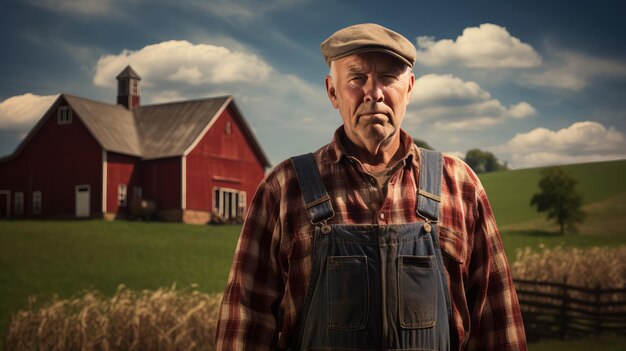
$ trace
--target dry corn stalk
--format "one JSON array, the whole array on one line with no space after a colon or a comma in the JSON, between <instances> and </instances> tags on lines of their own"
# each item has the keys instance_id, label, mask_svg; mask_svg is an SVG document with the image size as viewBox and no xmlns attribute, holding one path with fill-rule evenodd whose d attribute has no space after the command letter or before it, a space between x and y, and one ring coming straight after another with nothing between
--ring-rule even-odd
<instances>
[{"instance_id":1,"label":"dry corn stalk","mask_svg":"<svg viewBox=\"0 0 626 351\"><path fill-rule=\"evenodd\" d=\"M616 248L596 247L583 249L579 248L566 249L561 247L557 247L553 249L546 248L536 251L528 247L517 250L517 259L512 268L513 278L547 282L564 283L575 286L590 288L626 288L626 246Z\"/></svg>"},{"instance_id":2,"label":"dry corn stalk","mask_svg":"<svg viewBox=\"0 0 626 351\"><path fill-rule=\"evenodd\" d=\"M121 285L112 298L106 298L96 291L86 291L82 295L68 299L55 298L39 307L34 297L29 298L28 307L13 316L5 337L5 350L209 350L213 350L214 338L219 305L221 301L221 294L209 295L192 289L178 290L174 286L153 291L144 290L140 292L133 291Z\"/></svg>"}]
</instances>

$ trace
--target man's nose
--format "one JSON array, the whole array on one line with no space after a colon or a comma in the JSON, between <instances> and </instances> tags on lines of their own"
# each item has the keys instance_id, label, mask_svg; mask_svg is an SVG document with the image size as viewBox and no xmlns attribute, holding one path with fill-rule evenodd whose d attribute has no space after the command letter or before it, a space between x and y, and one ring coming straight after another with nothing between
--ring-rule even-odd
<instances>
[{"instance_id":1,"label":"man's nose","mask_svg":"<svg viewBox=\"0 0 626 351\"><path fill-rule=\"evenodd\" d=\"M383 87L381 83L375 78L370 78L367 82L364 87L364 102L381 102L384 100Z\"/></svg>"}]
</instances>

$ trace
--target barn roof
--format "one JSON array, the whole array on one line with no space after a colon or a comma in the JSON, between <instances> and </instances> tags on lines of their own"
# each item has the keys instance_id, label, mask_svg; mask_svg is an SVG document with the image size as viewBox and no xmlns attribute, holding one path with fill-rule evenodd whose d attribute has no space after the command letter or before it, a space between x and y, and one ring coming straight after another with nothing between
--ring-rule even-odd
<instances>
[{"instance_id":1,"label":"barn roof","mask_svg":"<svg viewBox=\"0 0 626 351\"><path fill-rule=\"evenodd\" d=\"M143 157L149 159L183 155L189 147L203 132L210 123L212 119L217 117L225 108L232 98L228 97L221 97L169 103L137 107L134 111L144 149Z\"/></svg>"},{"instance_id":2,"label":"barn roof","mask_svg":"<svg viewBox=\"0 0 626 351\"><path fill-rule=\"evenodd\" d=\"M139 157L143 159L154 159L181 156L186 156L206 133L213 123L227 107L231 106L234 112L234 117L241 124L242 130L257 156L266 168L270 163L254 134L236 105L232 96L228 96L142 106L129 110L122 106L82 98L67 94L61 94L35 126L22 141L11 155L0 158L0 162L11 159L17 155L49 117L56 115L52 112L65 100L104 150Z\"/></svg>"},{"instance_id":3,"label":"barn roof","mask_svg":"<svg viewBox=\"0 0 626 351\"><path fill-rule=\"evenodd\" d=\"M114 105L95 101L66 94L62 94L61 97L65 98L68 104L78 115L89 130L105 150L141 157L143 154L143 149L136 123L132 112L121 105Z\"/></svg>"}]
</instances>

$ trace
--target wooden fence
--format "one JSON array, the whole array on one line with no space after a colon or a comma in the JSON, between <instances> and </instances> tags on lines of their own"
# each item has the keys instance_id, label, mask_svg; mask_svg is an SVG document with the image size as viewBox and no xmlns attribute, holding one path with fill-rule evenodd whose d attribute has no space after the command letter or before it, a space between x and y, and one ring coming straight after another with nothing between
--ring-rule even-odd
<instances>
[{"instance_id":1,"label":"wooden fence","mask_svg":"<svg viewBox=\"0 0 626 351\"><path fill-rule=\"evenodd\" d=\"M515 283L524 321L528 341L536 341L542 339L571 339L603 334L620 335L626 335L626 289L602 289L598 287L593 289L573 286L562 283L553 283L516 279Z\"/></svg>"}]
</instances>

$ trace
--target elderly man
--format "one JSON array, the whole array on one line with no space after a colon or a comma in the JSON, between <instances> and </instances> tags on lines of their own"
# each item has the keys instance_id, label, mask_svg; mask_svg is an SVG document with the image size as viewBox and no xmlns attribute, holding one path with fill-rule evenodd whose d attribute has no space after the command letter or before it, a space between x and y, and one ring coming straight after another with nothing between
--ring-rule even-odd
<instances>
[{"instance_id":1,"label":"elderly man","mask_svg":"<svg viewBox=\"0 0 626 351\"><path fill-rule=\"evenodd\" d=\"M239 240L222 305L217 332L217 350L526 350L525 336L518 302L495 220L484 189L475 174L459 158L417 148L401 127L414 85L412 67L416 57L415 47L402 35L375 24L359 24L339 30L320 45L330 70L325 82L328 98L343 120L330 143L313 153L292 158L276 166L261 183L253 199Z\"/></svg>"}]
</instances>

